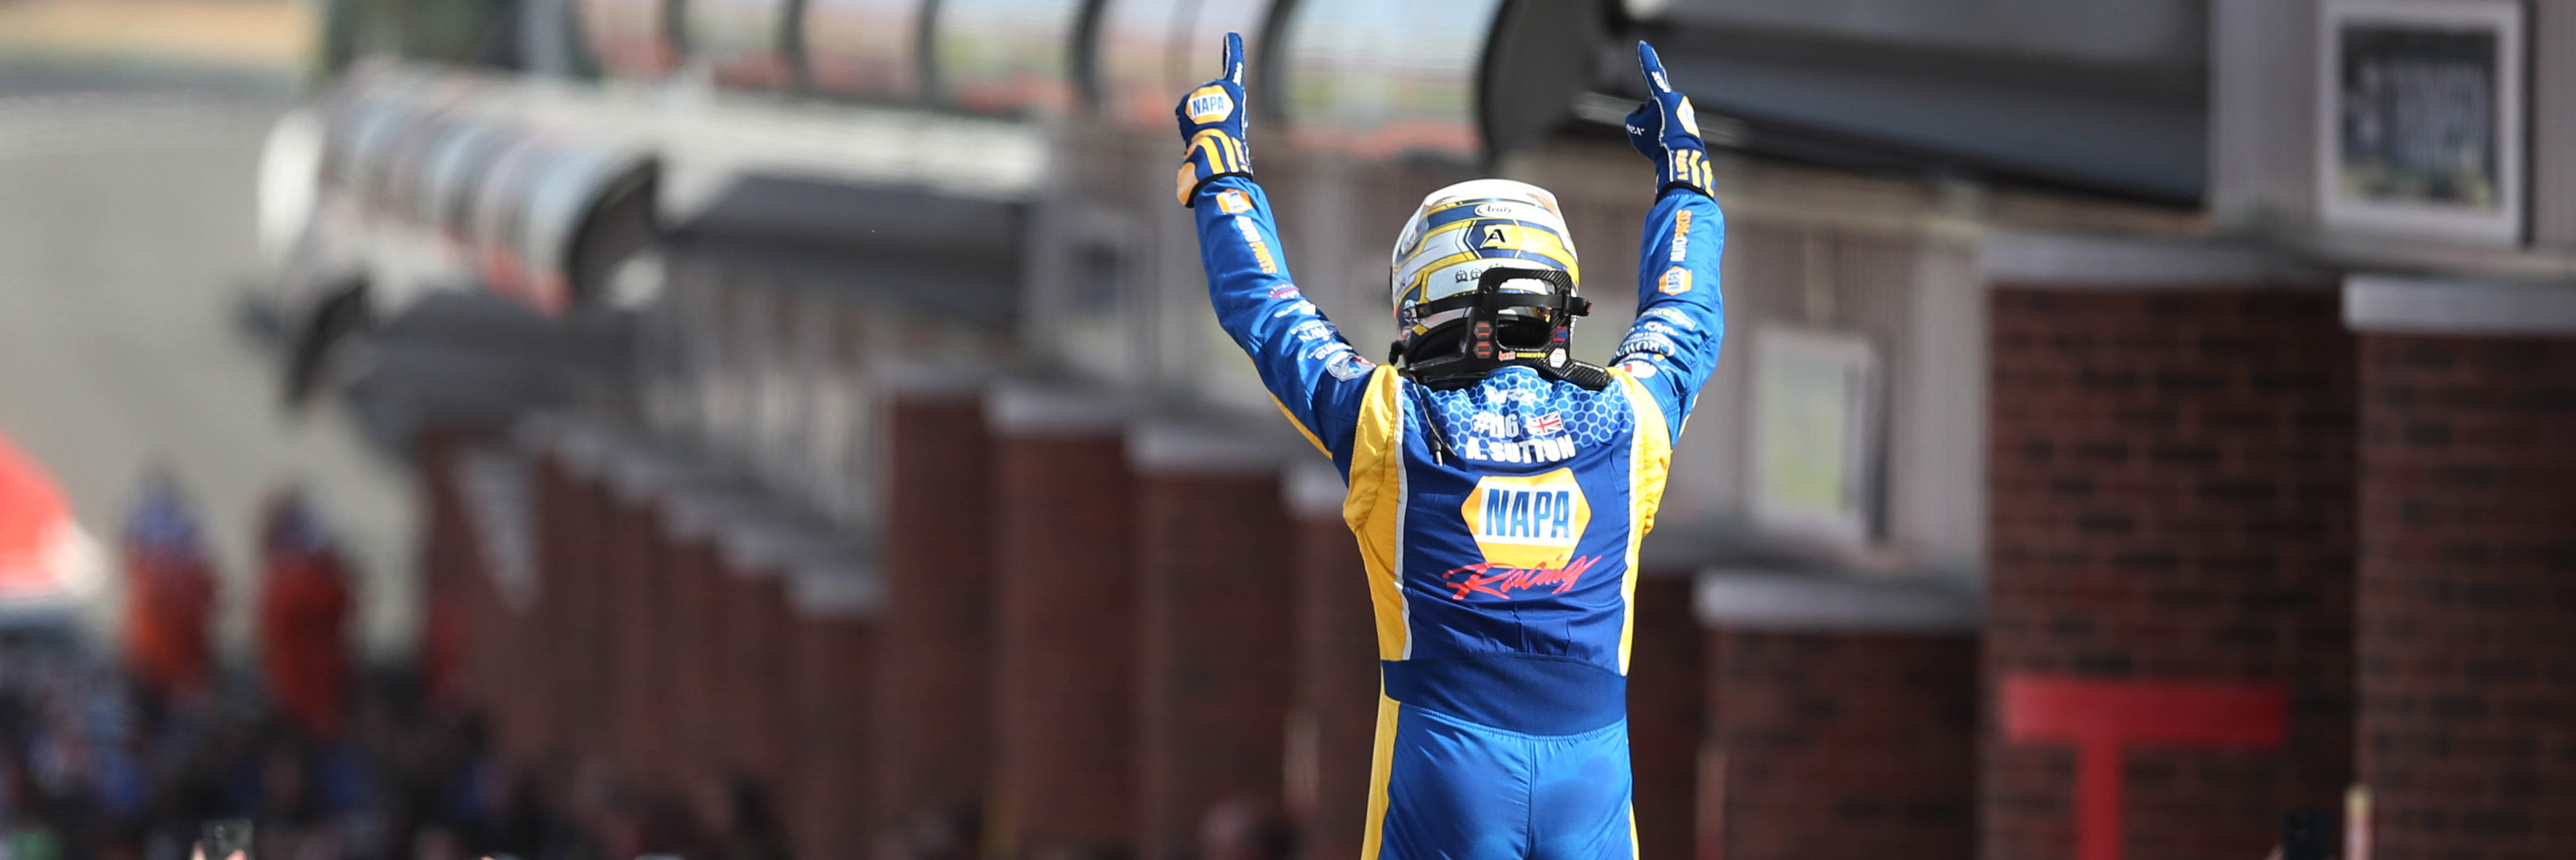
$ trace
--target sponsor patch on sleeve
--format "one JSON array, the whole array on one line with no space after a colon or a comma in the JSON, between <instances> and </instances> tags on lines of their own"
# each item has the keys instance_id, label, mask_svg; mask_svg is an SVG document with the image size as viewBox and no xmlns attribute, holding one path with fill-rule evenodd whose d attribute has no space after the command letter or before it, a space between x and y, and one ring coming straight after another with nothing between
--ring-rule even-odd
<instances>
[{"instance_id":1,"label":"sponsor patch on sleeve","mask_svg":"<svg viewBox=\"0 0 2576 860\"><path fill-rule=\"evenodd\" d=\"M1238 232L1255 258L1256 264L1261 272L1267 274L1275 274L1279 271L1276 260L1270 247L1262 236L1258 228L1248 216L1236 215L1234 221Z\"/></svg>"},{"instance_id":2,"label":"sponsor patch on sleeve","mask_svg":"<svg viewBox=\"0 0 2576 860\"><path fill-rule=\"evenodd\" d=\"M1369 375L1376 368L1373 363L1351 352L1346 351L1330 360L1326 365L1325 371L1337 379L1347 382L1354 381Z\"/></svg>"},{"instance_id":3,"label":"sponsor patch on sleeve","mask_svg":"<svg viewBox=\"0 0 2576 860\"><path fill-rule=\"evenodd\" d=\"M1692 274L1688 268L1681 266L1673 266L1659 279L1658 292L1668 295L1678 295L1686 293L1692 288Z\"/></svg>"},{"instance_id":4,"label":"sponsor patch on sleeve","mask_svg":"<svg viewBox=\"0 0 2576 860\"><path fill-rule=\"evenodd\" d=\"M1242 214L1250 211L1252 206L1247 195L1240 191L1230 189L1218 193L1215 198L1221 212L1228 214Z\"/></svg>"}]
</instances>

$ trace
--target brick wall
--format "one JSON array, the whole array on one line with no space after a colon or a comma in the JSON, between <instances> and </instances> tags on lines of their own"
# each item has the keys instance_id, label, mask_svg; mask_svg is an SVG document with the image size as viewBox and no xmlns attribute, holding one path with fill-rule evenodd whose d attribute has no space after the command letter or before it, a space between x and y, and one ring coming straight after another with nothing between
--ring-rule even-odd
<instances>
[{"instance_id":1,"label":"brick wall","mask_svg":"<svg viewBox=\"0 0 2576 860\"><path fill-rule=\"evenodd\" d=\"M2285 811L2335 809L2350 772L2353 453L2353 347L2332 292L2221 287L2055 289L1999 286L1992 296L1990 586L1984 659L1986 683L2037 675L2117 681L2270 684L2288 695L2286 743L2276 751L2148 750L2130 752L2124 770L2126 828L2119 837L2130 860L2261 855L2273 845ZM2013 742L1989 732L1983 774L1981 856L1998 860L2071 857L2075 839L2075 756L2066 746Z\"/></svg>"},{"instance_id":2,"label":"brick wall","mask_svg":"<svg viewBox=\"0 0 2576 860\"><path fill-rule=\"evenodd\" d=\"M1292 710L1288 811L1301 828L1301 849L1310 859L1357 857L1363 838L1379 684L1376 634L1363 563L1354 538L1339 515L1340 480L1325 466L1320 477L1325 505L1298 505L1290 554L1295 571L1296 695Z\"/></svg>"},{"instance_id":3,"label":"brick wall","mask_svg":"<svg viewBox=\"0 0 2576 860\"><path fill-rule=\"evenodd\" d=\"M1280 795L1291 660L1291 533L1275 475L1162 471L1140 478L1136 506L1137 625L1136 747L1140 859L1183 860L1194 855L1198 825L1208 806L1237 797L1275 806Z\"/></svg>"},{"instance_id":4,"label":"brick wall","mask_svg":"<svg viewBox=\"0 0 2576 860\"><path fill-rule=\"evenodd\" d=\"M438 706L452 707L463 702L464 651L474 589L479 587L468 578L482 576L471 531L463 521L462 501L446 476L463 450L480 440L473 435L429 427L415 437L415 488L420 492L422 584L424 603L419 643L419 658L423 696Z\"/></svg>"},{"instance_id":5,"label":"brick wall","mask_svg":"<svg viewBox=\"0 0 2576 860\"><path fill-rule=\"evenodd\" d=\"M1707 860L1873 860L1877 858L1964 858L1971 855L1976 833L1973 807L1976 639L1970 634L1907 634L1830 631L1776 631L1721 624L1707 632L1707 755L1702 760L1698 857ZM1641 840L1647 811L1639 809Z\"/></svg>"},{"instance_id":6,"label":"brick wall","mask_svg":"<svg viewBox=\"0 0 2576 860\"><path fill-rule=\"evenodd\" d=\"M1650 570L1638 580L1635 596L1635 627L1629 672L1628 713L1634 787L1633 806L1641 857L1687 858L1694 849L1695 795L1703 733L1704 644L1692 603L1692 579L1687 573Z\"/></svg>"},{"instance_id":7,"label":"brick wall","mask_svg":"<svg viewBox=\"0 0 2576 860\"><path fill-rule=\"evenodd\" d=\"M439 434L424 435L421 460L425 493L424 557L432 578L445 578L455 591L460 625L456 692L468 706L479 709L490 719L499 753L510 767L531 764L536 747L526 728L546 721L534 708L542 705L525 651L519 644L522 613L508 604L482 555L481 535L468 510L464 492L463 460L470 448L465 439Z\"/></svg>"},{"instance_id":8,"label":"brick wall","mask_svg":"<svg viewBox=\"0 0 2576 860\"><path fill-rule=\"evenodd\" d=\"M904 822L924 813L978 804L990 770L987 760L992 625L991 487L993 446L979 399L915 396L894 398L887 412L886 490L889 495L883 565L889 604L903 610L883 618L885 641L901 645L877 651L879 799L883 821Z\"/></svg>"},{"instance_id":9,"label":"brick wall","mask_svg":"<svg viewBox=\"0 0 2576 860\"><path fill-rule=\"evenodd\" d=\"M546 665L547 723L534 740L541 754L550 758L575 756L589 743L588 716L579 703L599 701L604 688L598 650L585 646L602 636L595 607L596 546L600 538L593 507L597 490L570 469L559 451L550 451L536 462L535 519L539 582L536 610L527 627L532 654Z\"/></svg>"},{"instance_id":10,"label":"brick wall","mask_svg":"<svg viewBox=\"0 0 2576 860\"><path fill-rule=\"evenodd\" d=\"M1019 433L997 426L994 534L994 748L996 773L992 853L1022 859L1061 845L1133 850L1135 820L1131 734L1135 579L1130 548L1135 525L1122 443L1116 433Z\"/></svg>"},{"instance_id":11,"label":"brick wall","mask_svg":"<svg viewBox=\"0 0 2576 860\"><path fill-rule=\"evenodd\" d=\"M675 655L672 696L674 736L679 740L673 768L690 784L722 775L726 769L725 747L718 716L724 662L721 647L726 619L717 595L724 576L712 534L677 532L671 536L671 569L677 599L672 631L672 640L689 644Z\"/></svg>"},{"instance_id":12,"label":"brick wall","mask_svg":"<svg viewBox=\"0 0 2576 860\"><path fill-rule=\"evenodd\" d=\"M869 677L880 656L875 647L884 617L872 606L825 592L850 590L855 583L819 583L823 579L855 579L859 574L815 576L797 583L790 662L790 721L797 758L776 798L788 825L790 856L802 858L854 858L868 856L885 821L874 811L884 806L871 796L872 756L884 747L871 742L885 733L869 719L882 711L871 701L883 688Z\"/></svg>"},{"instance_id":13,"label":"brick wall","mask_svg":"<svg viewBox=\"0 0 2576 860\"><path fill-rule=\"evenodd\" d=\"M667 777L673 770L669 691L672 674L665 651L673 643L663 608L669 587L666 576L668 549L663 540L659 511L645 499L619 496L609 511L607 598L609 665L614 693L607 705L619 716L610 726L616 756L626 772L651 781Z\"/></svg>"},{"instance_id":14,"label":"brick wall","mask_svg":"<svg viewBox=\"0 0 2576 860\"><path fill-rule=\"evenodd\" d=\"M718 602L723 614L715 725L726 752L725 764L732 775L750 778L776 791L797 753L789 746L789 661L793 646L791 620L784 591L786 571L769 559L749 560L730 550L719 554L724 560Z\"/></svg>"},{"instance_id":15,"label":"brick wall","mask_svg":"<svg viewBox=\"0 0 2576 860\"><path fill-rule=\"evenodd\" d=\"M2372 860L2487 860L2576 857L2576 443L2576 339L2369 334L2362 337L2361 521L2358 656L2361 699L2358 776L2374 795Z\"/></svg>"}]
</instances>

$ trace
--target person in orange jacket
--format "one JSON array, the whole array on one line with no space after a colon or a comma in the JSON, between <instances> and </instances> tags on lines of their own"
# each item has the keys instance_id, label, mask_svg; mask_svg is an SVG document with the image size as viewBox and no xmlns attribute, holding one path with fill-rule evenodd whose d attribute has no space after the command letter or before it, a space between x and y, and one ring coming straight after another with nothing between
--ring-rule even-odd
<instances>
[{"instance_id":1,"label":"person in orange jacket","mask_svg":"<svg viewBox=\"0 0 2576 860\"><path fill-rule=\"evenodd\" d=\"M351 601L347 586L348 574L341 556L301 492L291 489L280 493L269 505L264 522L261 561L264 574L258 624L262 681L283 717L315 741L336 738L344 716L350 668L346 628Z\"/></svg>"},{"instance_id":2,"label":"person in orange jacket","mask_svg":"<svg viewBox=\"0 0 2576 860\"><path fill-rule=\"evenodd\" d=\"M147 475L124 536L122 558L126 595L121 643L123 661L137 689L162 703L207 691L212 671L209 630L215 597L215 578L189 502L172 475L158 470Z\"/></svg>"}]
</instances>

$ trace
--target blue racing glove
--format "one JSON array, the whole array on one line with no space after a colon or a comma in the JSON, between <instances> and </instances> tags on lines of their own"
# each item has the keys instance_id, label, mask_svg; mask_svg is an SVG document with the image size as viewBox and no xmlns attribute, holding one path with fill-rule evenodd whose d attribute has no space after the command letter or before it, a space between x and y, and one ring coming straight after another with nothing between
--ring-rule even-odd
<instances>
[{"instance_id":1,"label":"blue racing glove","mask_svg":"<svg viewBox=\"0 0 2576 860\"><path fill-rule=\"evenodd\" d=\"M1633 147L1657 163L1658 192L1681 186L1711 196L1712 175L1689 98L1675 91L1654 49L1642 40L1637 44L1639 64L1650 98L1625 118L1625 130Z\"/></svg>"},{"instance_id":2,"label":"blue racing glove","mask_svg":"<svg viewBox=\"0 0 2576 860\"><path fill-rule=\"evenodd\" d=\"M1252 169L1244 143L1247 102L1243 85L1244 65L1241 35L1230 32L1226 37L1221 76L1190 92L1175 109L1179 130L1186 143L1185 160L1177 174L1176 195L1182 206L1191 206L1198 187L1215 178L1232 175L1251 176Z\"/></svg>"}]
</instances>

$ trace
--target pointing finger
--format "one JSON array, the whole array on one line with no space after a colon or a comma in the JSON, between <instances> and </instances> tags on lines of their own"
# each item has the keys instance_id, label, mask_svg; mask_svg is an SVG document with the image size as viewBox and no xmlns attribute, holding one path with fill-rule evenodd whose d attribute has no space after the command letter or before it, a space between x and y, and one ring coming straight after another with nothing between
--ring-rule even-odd
<instances>
[{"instance_id":1,"label":"pointing finger","mask_svg":"<svg viewBox=\"0 0 2576 860\"><path fill-rule=\"evenodd\" d=\"M1239 86L1243 83L1243 43L1239 33L1230 32L1226 35L1223 56L1223 68L1220 75Z\"/></svg>"},{"instance_id":2,"label":"pointing finger","mask_svg":"<svg viewBox=\"0 0 2576 860\"><path fill-rule=\"evenodd\" d=\"M1673 91L1664 68L1655 50L1647 43L1641 40L1638 44L1638 57L1640 69L1650 89L1657 93L1667 93Z\"/></svg>"}]
</instances>

